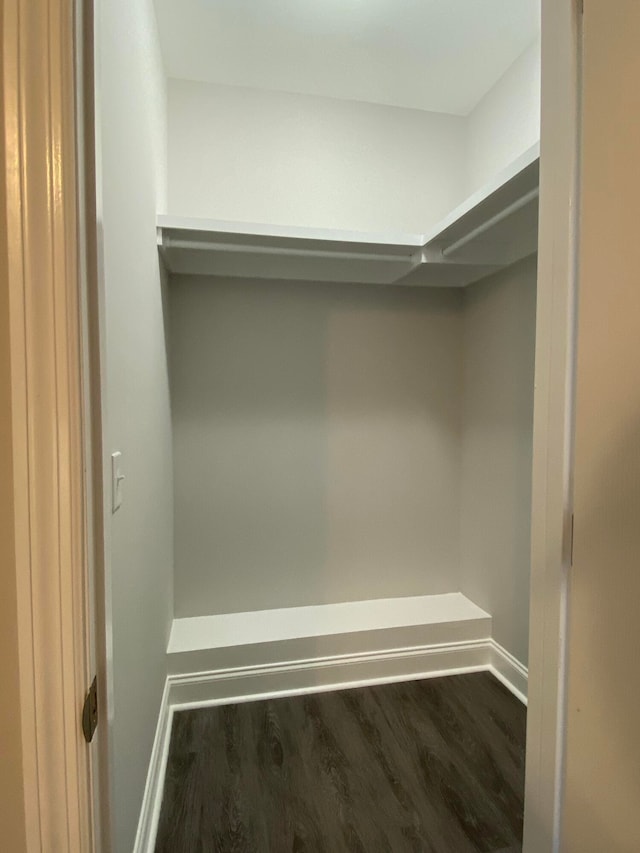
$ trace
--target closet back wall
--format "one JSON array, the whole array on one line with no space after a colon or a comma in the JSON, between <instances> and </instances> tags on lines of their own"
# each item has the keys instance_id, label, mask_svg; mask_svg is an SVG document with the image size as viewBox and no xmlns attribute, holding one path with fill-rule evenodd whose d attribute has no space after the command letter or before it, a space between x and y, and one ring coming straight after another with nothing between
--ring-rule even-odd
<instances>
[{"instance_id":1,"label":"closet back wall","mask_svg":"<svg viewBox=\"0 0 640 853\"><path fill-rule=\"evenodd\" d=\"M175 473L175 611L176 617L459 590L459 518L462 294L456 291L173 277L170 286L170 346Z\"/></svg>"},{"instance_id":2,"label":"closet back wall","mask_svg":"<svg viewBox=\"0 0 640 853\"><path fill-rule=\"evenodd\" d=\"M422 232L450 212L467 195L466 119L438 113L311 96L177 80L168 80L169 143L169 214L179 216L368 231Z\"/></svg>"},{"instance_id":3,"label":"closet back wall","mask_svg":"<svg viewBox=\"0 0 640 853\"><path fill-rule=\"evenodd\" d=\"M515 61L467 117L314 96L172 79L168 80L169 170L169 214L178 216L358 230L424 233L473 192L494 179L499 172L540 140L540 41L536 41Z\"/></svg>"}]
</instances>

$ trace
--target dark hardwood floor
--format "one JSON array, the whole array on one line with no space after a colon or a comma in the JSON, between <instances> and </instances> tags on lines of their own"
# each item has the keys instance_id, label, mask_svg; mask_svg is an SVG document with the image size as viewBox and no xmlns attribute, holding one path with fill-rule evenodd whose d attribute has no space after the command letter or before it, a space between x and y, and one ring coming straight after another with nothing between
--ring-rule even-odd
<instances>
[{"instance_id":1,"label":"dark hardwood floor","mask_svg":"<svg viewBox=\"0 0 640 853\"><path fill-rule=\"evenodd\" d=\"M479 673L179 712L175 714L156 849L157 853L347 853L474 853L514 853L521 850L526 710L490 673Z\"/></svg>"}]
</instances>

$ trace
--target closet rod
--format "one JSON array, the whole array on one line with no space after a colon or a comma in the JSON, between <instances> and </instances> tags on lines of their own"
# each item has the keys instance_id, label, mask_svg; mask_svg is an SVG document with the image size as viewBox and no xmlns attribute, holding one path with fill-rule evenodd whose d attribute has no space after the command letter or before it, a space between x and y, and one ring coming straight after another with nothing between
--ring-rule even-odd
<instances>
[{"instance_id":1,"label":"closet rod","mask_svg":"<svg viewBox=\"0 0 640 853\"><path fill-rule=\"evenodd\" d=\"M411 261L416 248L412 246L406 246L406 252L395 254L385 253L349 251L308 248L298 248L265 246L237 243L211 242L204 240L196 240L165 238L159 247L163 249L195 250L223 252L233 254L249 254L272 255L277 257L306 258L312 256L319 259L356 260L370 260L400 263L406 263Z\"/></svg>"},{"instance_id":2,"label":"closet rod","mask_svg":"<svg viewBox=\"0 0 640 853\"><path fill-rule=\"evenodd\" d=\"M539 186L532 190L477 227L442 250L442 256L446 258L457 251L462 248L470 242L524 207L539 196Z\"/></svg>"}]
</instances>

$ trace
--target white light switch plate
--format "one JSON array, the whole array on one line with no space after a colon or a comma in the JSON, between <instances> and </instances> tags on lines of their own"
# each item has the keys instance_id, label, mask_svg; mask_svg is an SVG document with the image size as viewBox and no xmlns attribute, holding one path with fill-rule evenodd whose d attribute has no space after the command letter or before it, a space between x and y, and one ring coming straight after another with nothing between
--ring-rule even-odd
<instances>
[{"instance_id":1,"label":"white light switch plate","mask_svg":"<svg viewBox=\"0 0 640 853\"><path fill-rule=\"evenodd\" d=\"M118 451L111 454L112 468L112 513L114 513L121 507L123 496L123 483L125 476L122 469L122 454Z\"/></svg>"}]
</instances>

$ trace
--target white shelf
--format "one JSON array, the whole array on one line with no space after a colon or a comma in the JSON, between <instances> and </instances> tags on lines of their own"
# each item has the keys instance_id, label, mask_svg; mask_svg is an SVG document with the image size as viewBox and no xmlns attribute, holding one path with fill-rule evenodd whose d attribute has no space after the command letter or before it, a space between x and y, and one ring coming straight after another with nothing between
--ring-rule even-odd
<instances>
[{"instance_id":1,"label":"white shelf","mask_svg":"<svg viewBox=\"0 0 640 853\"><path fill-rule=\"evenodd\" d=\"M205 649L273 642L293 639L352 633L473 620L485 621L490 618L488 614L460 593L315 605L249 612L174 619L168 649L169 654Z\"/></svg>"},{"instance_id":2,"label":"white shelf","mask_svg":"<svg viewBox=\"0 0 640 853\"><path fill-rule=\"evenodd\" d=\"M171 273L271 279L453 287L461 287L478 280L535 252L537 248L539 146L534 146L481 190L465 201L431 231L425 234L381 234L265 225L158 216L158 247L167 268Z\"/></svg>"},{"instance_id":3,"label":"white shelf","mask_svg":"<svg viewBox=\"0 0 640 853\"><path fill-rule=\"evenodd\" d=\"M465 286L537 252L538 227L539 145L535 145L496 176L494 180L466 200L426 235L421 260L402 280L403 284L441 286Z\"/></svg>"},{"instance_id":4,"label":"white shelf","mask_svg":"<svg viewBox=\"0 0 640 853\"><path fill-rule=\"evenodd\" d=\"M412 270L415 256L423 246L423 236L410 234L373 234L294 227L288 228L273 226L159 216L158 221L158 245L168 270L173 273L273 279L345 282L393 283Z\"/></svg>"},{"instance_id":5,"label":"white shelf","mask_svg":"<svg viewBox=\"0 0 640 853\"><path fill-rule=\"evenodd\" d=\"M447 644L486 642L491 636L491 616L459 592L437 595L339 603L174 619L167 651L168 668L170 673L210 671L232 667L249 667L392 650L437 647Z\"/></svg>"}]
</instances>

